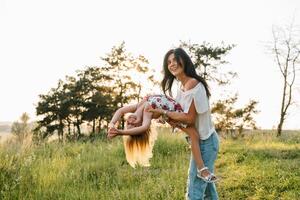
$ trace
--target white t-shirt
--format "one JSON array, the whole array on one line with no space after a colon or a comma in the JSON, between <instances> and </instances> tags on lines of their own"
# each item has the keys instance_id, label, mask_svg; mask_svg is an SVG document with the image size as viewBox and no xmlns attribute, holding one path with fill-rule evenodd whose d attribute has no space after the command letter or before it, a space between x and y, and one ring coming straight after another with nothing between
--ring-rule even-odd
<instances>
[{"instance_id":1,"label":"white t-shirt","mask_svg":"<svg viewBox=\"0 0 300 200\"><path fill-rule=\"evenodd\" d=\"M197 130L201 140L204 140L208 138L215 130L214 126L212 122L210 108L209 102L204 85L200 82L195 86L195 87L189 90L185 91L183 91L179 88L177 92L176 99L177 102L180 103L185 113L189 113L188 112L192 102L193 99L194 101L195 106L197 113L197 118L196 116L195 126Z\"/></svg>"}]
</instances>

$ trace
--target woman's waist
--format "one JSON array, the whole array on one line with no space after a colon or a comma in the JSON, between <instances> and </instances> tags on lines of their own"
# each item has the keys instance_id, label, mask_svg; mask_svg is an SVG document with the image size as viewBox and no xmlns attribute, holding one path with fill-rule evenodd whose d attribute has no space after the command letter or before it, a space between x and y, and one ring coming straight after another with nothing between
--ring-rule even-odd
<instances>
[{"instance_id":1,"label":"woman's waist","mask_svg":"<svg viewBox=\"0 0 300 200\"><path fill-rule=\"evenodd\" d=\"M216 132L214 127L210 127L212 128L207 128L197 129L199 135L201 140L203 140L203 141L208 139L212 135Z\"/></svg>"}]
</instances>

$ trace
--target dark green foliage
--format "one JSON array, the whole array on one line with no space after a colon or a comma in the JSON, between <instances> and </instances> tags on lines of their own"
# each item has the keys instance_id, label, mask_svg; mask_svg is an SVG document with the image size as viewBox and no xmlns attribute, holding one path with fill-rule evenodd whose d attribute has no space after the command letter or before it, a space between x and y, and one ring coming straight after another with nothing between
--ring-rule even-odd
<instances>
[{"instance_id":1,"label":"dark green foliage","mask_svg":"<svg viewBox=\"0 0 300 200\"><path fill-rule=\"evenodd\" d=\"M228 63L224 58L236 45L226 45L223 43L219 46L214 46L207 42L203 42L202 44L198 44L194 43L181 41L181 47L185 48L190 56L200 76L201 76L207 81L211 81L216 82L220 85L226 85L230 83L230 80L238 75L234 72L230 71L222 72L221 68L223 64Z\"/></svg>"},{"instance_id":2,"label":"dark green foliage","mask_svg":"<svg viewBox=\"0 0 300 200\"><path fill-rule=\"evenodd\" d=\"M83 70L78 70L75 77L67 76L65 81L59 80L57 87L53 88L46 94L40 95L40 99L36 107L36 114L42 118L37 123L34 133L34 141L40 141L56 133L61 141L65 139L72 140L77 140L83 137L82 126L91 127L90 134L99 134L101 129L105 129L108 122L116 110L126 104L139 101L141 97L143 87L142 86L141 79L135 80L134 75L138 75L138 78L144 77L149 83L155 84L153 77L155 71L151 71L148 66L148 60L142 56L134 57L125 50L125 44L123 43L120 45L112 48L111 52L106 55L106 57L102 58L104 62L103 66L93 67L88 67Z\"/></svg>"},{"instance_id":3,"label":"dark green foliage","mask_svg":"<svg viewBox=\"0 0 300 200\"><path fill-rule=\"evenodd\" d=\"M235 77L237 77L237 73L230 71L226 71L222 70L223 65L228 62L224 58L236 45L226 45L223 43L219 46L215 46L209 43L205 42L201 44L196 44L194 43L181 41L181 45L180 46L186 49L191 57L200 76L201 76L210 84L214 82L221 86L228 86ZM238 98L237 94L232 97L229 97L225 99L221 99L213 103L212 109L211 111L214 117L215 125L218 131L223 132L232 133L233 136L236 137L241 134L244 128L256 128L256 124L253 115L259 112L255 109L259 101L251 100L250 99L249 103L242 108L235 108L234 105L237 102Z\"/></svg>"},{"instance_id":4,"label":"dark green foliage","mask_svg":"<svg viewBox=\"0 0 300 200\"><path fill-rule=\"evenodd\" d=\"M215 121L215 126L219 133L220 132L230 134L234 137L240 136L242 132L245 128L256 129L256 122L253 116L253 115L258 113L260 111L256 110L256 106L258 102L254 100L250 100L249 103L242 108L234 108L234 104L236 103L237 99L237 95L234 95L236 96L223 100L219 100L213 104L211 112L213 113Z\"/></svg>"}]
</instances>

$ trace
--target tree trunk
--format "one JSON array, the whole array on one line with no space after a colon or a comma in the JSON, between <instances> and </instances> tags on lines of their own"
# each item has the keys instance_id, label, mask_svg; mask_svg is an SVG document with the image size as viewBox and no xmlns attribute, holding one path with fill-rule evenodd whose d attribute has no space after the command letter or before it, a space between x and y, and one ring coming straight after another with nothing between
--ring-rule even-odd
<instances>
[{"instance_id":1,"label":"tree trunk","mask_svg":"<svg viewBox=\"0 0 300 200\"><path fill-rule=\"evenodd\" d=\"M139 104L141 92L141 84L139 84L138 87L138 92L137 101Z\"/></svg>"},{"instance_id":2,"label":"tree trunk","mask_svg":"<svg viewBox=\"0 0 300 200\"><path fill-rule=\"evenodd\" d=\"M92 123L93 123L92 128L92 133L95 134L95 118Z\"/></svg>"},{"instance_id":3,"label":"tree trunk","mask_svg":"<svg viewBox=\"0 0 300 200\"><path fill-rule=\"evenodd\" d=\"M61 119L59 122L59 133L58 131L59 138L59 142L63 142L63 131L64 125Z\"/></svg>"},{"instance_id":4,"label":"tree trunk","mask_svg":"<svg viewBox=\"0 0 300 200\"><path fill-rule=\"evenodd\" d=\"M73 140L76 136L76 127L75 129L76 125L74 121L73 124Z\"/></svg>"},{"instance_id":5,"label":"tree trunk","mask_svg":"<svg viewBox=\"0 0 300 200\"><path fill-rule=\"evenodd\" d=\"M68 122L68 134L70 137L71 133L71 122Z\"/></svg>"},{"instance_id":6,"label":"tree trunk","mask_svg":"<svg viewBox=\"0 0 300 200\"><path fill-rule=\"evenodd\" d=\"M78 133L77 137L78 135L77 140L81 135L81 133L80 124L77 120L76 126L77 130L77 135Z\"/></svg>"},{"instance_id":7,"label":"tree trunk","mask_svg":"<svg viewBox=\"0 0 300 200\"><path fill-rule=\"evenodd\" d=\"M101 125L102 117L100 117L99 122L98 129L98 133L102 132L101 131Z\"/></svg>"},{"instance_id":8,"label":"tree trunk","mask_svg":"<svg viewBox=\"0 0 300 200\"><path fill-rule=\"evenodd\" d=\"M287 84L287 80L286 80L287 78L285 74L284 79L284 85L282 97L281 107L280 118L277 130L277 137L281 136L283 123L284 123L285 113L286 115L285 110L285 106L286 108L285 102L286 94ZM286 71L285 69L285 73L286 75Z\"/></svg>"},{"instance_id":9,"label":"tree trunk","mask_svg":"<svg viewBox=\"0 0 300 200\"><path fill-rule=\"evenodd\" d=\"M277 133L277 137L281 136L282 130L283 120L281 117L279 124L278 123Z\"/></svg>"}]
</instances>

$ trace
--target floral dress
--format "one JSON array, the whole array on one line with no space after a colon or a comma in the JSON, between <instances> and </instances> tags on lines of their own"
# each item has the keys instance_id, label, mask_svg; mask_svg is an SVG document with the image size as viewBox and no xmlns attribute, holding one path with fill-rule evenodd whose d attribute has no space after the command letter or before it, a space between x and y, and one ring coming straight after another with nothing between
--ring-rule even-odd
<instances>
[{"instance_id":1,"label":"floral dress","mask_svg":"<svg viewBox=\"0 0 300 200\"><path fill-rule=\"evenodd\" d=\"M144 98L149 104L150 104L153 109L162 109L167 111L178 112L183 112L182 106L172 98L168 96L164 95L149 95ZM183 123L179 122L177 126L179 126L185 128L187 127L187 125ZM162 123L166 122L163 119Z\"/></svg>"},{"instance_id":2,"label":"floral dress","mask_svg":"<svg viewBox=\"0 0 300 200\"><path fill-rule=\"evenodd\" d=\"M183 110L180 104L175 101L175 100L170 97L163 95L151 95L144 97L154 110L155 109L157 108L169 111L183 112Z\"/></svg>"}]
</instances>

